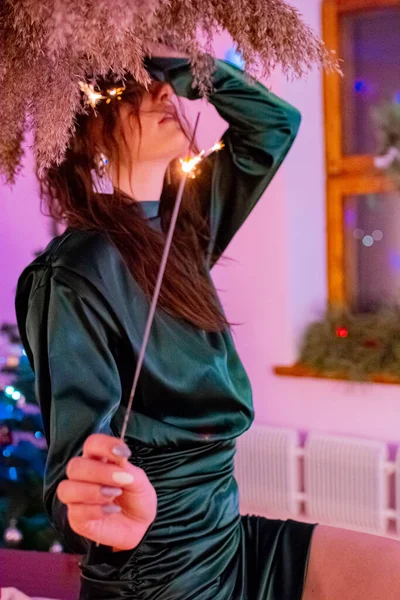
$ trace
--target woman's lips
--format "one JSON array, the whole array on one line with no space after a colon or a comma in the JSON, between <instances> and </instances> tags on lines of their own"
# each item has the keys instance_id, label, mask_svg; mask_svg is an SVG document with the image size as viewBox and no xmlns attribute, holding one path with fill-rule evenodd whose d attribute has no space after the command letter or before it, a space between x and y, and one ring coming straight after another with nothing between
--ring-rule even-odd
<instances>
[{"instance_id":1,"label":"woman's lips","mask_svg":"<svg viewBox=\"0 0 400 600\"><path fill-rule=\"evenodd\" d=\"M176 118L172 115L165 115L159 122L160 124L169 121L176 121Z\"/></svg>"}]
</instances>

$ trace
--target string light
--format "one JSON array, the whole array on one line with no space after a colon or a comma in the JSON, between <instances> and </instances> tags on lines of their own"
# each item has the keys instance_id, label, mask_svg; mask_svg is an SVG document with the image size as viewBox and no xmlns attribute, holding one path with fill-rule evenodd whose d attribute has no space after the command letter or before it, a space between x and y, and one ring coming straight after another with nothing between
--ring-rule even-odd
<instances>
[{"instance_id":1,"label":"string light","mask_svg":"<svg viewBox=\"0 0 400 600\"><path fill-rule=\"evenodd\" d=\"M17 407L19 408L23 408L25 406L26 402L25 396L21 395L17 402Z\"/></svg>"},{"instance_id":2,"label":"string light","mask_svg":"<svg viewBox=\"0 0 400 600\"><path fill-rule=\"evenodd\" d=\"M56 541L50 546L49 551L50 552L55 553L59 553L63 552L63 546L58 542Z\"/></svg>"},{"instance_id":3,"label":"string light","mask_svg":"<svg viewBox=\"0 0 400 600\"><path fill-rule=\"evenodd\" d=\"M17 544L21 542L23 538L21 531L17 527L17 519L12 518L9 525L4 533L4 540L9 544Z\"/></svg>"},{"instance_id":4,"label":"string light","mask_svg":"<svg viewBox=\"0 0 400 600\"><path fill-rule=\"evenodd\" d=\"M375 243L373 242L378 242L382 240L384 236L382 231L378 229L374 230L371 235L366 235L362 229L355 229L353 232L353 237L358 240L361 240L363 245L366 247L370 247Z\"/></svg>"},{"instance_id":5,"label":"string light","mask_svg":"<svg viewBox=\"0 0 400 600\"><path fill-rule=\"evenodd\" d=\"M382 231L377 229L372 232L372 236L375 242L376 241L380 241L382 240L384 236Z\"/></svg>"},{"instance_id":6,"label":"string light","mask_svg":"<svg viewBox=\"0 0 400 600\"><path fill-rule=\"evenodd\" d=\"M19 364L19 357L12 355L10 355L6 357L6 366L9 368L16 368Z\"/></svg>"},{"instance_id":7,"label":"string light","mask_svg":"<svg viewBox=\"0 0 400 600\"><path fill-rule=\"evenodd\" d=\"M362 240L363 245L367 247L371 247L374 243L374 241L373 237L369 235L365 235Z\"/></svg>"},{"instance_id":8,"label":"string light","mask_svg":"<svg viewBox=\"0 0 400 600\"><path fill-rule=\"evenodd\" d=\"M18 479L18 475L17 471L15 467L9 467L9 476L12 481L17 481Z\"/></svg>"},{"instance_id":9,"label":"string light","mask_svg":"<svg viewBox=\"0 0 400 600\"><path fill-rule=\"evenodd\" d=\"M345 327L337 327L336 329L336 333L337 337L344 338L348 337L348 329Z\"/></svg>"}]
</instances>

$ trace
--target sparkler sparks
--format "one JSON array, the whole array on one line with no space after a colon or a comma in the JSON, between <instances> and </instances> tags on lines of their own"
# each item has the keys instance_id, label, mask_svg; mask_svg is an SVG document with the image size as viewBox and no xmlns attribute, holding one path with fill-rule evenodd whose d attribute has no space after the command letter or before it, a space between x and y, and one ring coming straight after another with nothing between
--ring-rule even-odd
<instances>
[{"instance_id":1,"label":"sparkler sparks","mask_svg":"<svg viewBox=\"0 0 400 600\"><path fill-rule=\"evenodd\" d=\"M196 166L205 158L209 156L213 153L222 149L224 145L222 141L219 141L206 151L202 150L198 155L184 159L180 159L181 167L183 172L188 174L189 178L195 178L196 174L195 171Z\"/></svg>"},{"instance_id":2,"label":"sparkler sparks","mask_svg":"<svg viewBox=\"0 0 400 600\"><path fill-rule=\"evenodd\" d=\"M112 99L121 100L121 97L126 87L118 87L106 90L106 95L104 95L100 92L95 90L93 85L80 81L79 84L81 91L85 94L86 98L86 103L91 105L94 109L101 100L106 100L106 104L110 103Z\"/></svg>"}]
</instances>

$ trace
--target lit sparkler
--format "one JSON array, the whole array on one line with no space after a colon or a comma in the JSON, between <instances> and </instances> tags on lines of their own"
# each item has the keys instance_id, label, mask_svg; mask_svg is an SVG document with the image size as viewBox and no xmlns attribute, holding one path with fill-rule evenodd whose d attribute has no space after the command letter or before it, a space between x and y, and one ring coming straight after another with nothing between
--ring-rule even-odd
<instances>
[{"instance_id":1,"label":"lit sparkler","mask_svg":"<svg viewBox=\"0 0 400 600\"><path fill-rule=\"evenodd\" d=\"M184 159L180 159L181 167L183 172L187 174L191 178L195 178L195 169L198 164L205 158L209 156L216 151L221 150L224 146L223 142L219 141L206 151L202 150L198 155Z\"/></svg>"},{"instance_id":2,"label":"lit sparkler","mask_svg":"<svg viewBox=\"0 0 400 600\"><path fill-rule=\"evenodd\" d=\"M110 103L112 99L121 100L122 95L125 90L125 87L118 87L106 90L106 95L100 92L95 90L93 85L80 81L79 84L81 91L85 94L86 98L86 103L91 105L94 109L101 100L106 100L106 104Z\"/></svg>"},{"instance_id":3,"label":"lit sparkler","mask_svg":"<svg viewBox=\"0 0 400 600\"><path fill-rule=\"evenodd\" d=\"M124 441L139 377L143 363L146 349L162 283L166 265L170 249L186 181L188 176L193 177L195 168L203 159L209 156L214 152L221 150L224 146L223 142L219 141L206 151L202 150L198 155L180 160L183 173L178 190L172 215L162 257L161 262L146 324L142 344L136 366L132 386L128 403L126 409L123 424L121 430L120 439ZM189 149L193 146L194 139L198 124L200 114L198 114L192 138ZM95 546L100 546L98 541Z\"/></svg>"},{"instance_id":4,"label":"lit sparkler","mask_svg":"<svg viewBox=\"0 0 400 600\"><path fill-rule=\"evenodd\" d=\"M120 437L122 441L124 440L131 410L138 380L142 366L147 345L158 299L169 253L185 185L187 177L193 175L195 167L206 157L214 152L222 149L224 145L222 141L219 141L206 151L202 150L198 155L181 160L183 175L178 190L165 244L160 266L147 321L141 349L139 355L136 367L132 388L125 415ZM194 139L198 124L200 112L197 117L192 139L189 148L193 146Z\"/></svg>"}]
</instances>

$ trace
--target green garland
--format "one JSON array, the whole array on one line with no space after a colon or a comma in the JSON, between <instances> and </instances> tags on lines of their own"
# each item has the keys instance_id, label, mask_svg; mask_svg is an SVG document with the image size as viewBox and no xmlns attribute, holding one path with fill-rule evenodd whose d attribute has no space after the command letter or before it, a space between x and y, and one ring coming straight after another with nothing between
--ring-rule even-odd
<instances>
[{"instance_id":1,"label":"green garland","mask_svg":"<svg viewBox=\"0 0 400 600\"><path fill-rule=\"evenodd\" d=\"M372 116L376 126L376 130L378 145L378 151L379 155L375 158L375 166L383 171L394 183L396 188L400 189L400 103L386 103L372 109Z\"/></svg>"},{"instance_id":2,"label":"green garland","mask_svg":"<svg viewBox=\"0 0 400 600\"><path fill-rule=\"evenodd\" d=\"M355 380L367 380L372 376L386 376L400 379L400 307L384 308L375 313L354 313L345 309L328 312L323 319L310 325L306 332L301 346L299 363L324 376L335 376L340 375ZM372 114L375 123L378 143L378 155L375 159L375 166L384 172L400 191L400 103L386 103L373 109Z\"/></svg>"},{"instance_id":3,"label":"green garland","mask_svg":"<svg viewBox=\"0 0 400 600\"><path fill-rule=\"evenodd\" d=\"M352 380L366 380L372 375L386 375L400 378L400 308L384 309L374 314L355 314L347 310L333 311L328 312L324 319L309 326L304 337L301 349L299 362L317 372L328 376L340 373Z\"/></svg>"}]
</instances>

